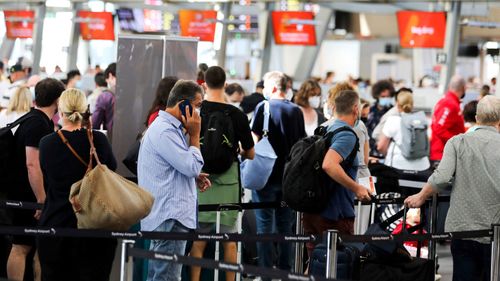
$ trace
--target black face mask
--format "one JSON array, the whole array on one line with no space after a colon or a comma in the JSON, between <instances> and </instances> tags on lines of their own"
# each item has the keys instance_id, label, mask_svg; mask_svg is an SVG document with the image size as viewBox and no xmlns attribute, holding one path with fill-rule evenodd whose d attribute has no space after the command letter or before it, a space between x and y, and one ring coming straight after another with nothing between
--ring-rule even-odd
<instances>
[{"instance_id":1,"label":"black face mask","mask_svg":"<svg viewBox=\"0 0 500 281\"><path fill-rule=\"evenodd\" d=\"M361 117L360 120L364 123L366 124L368 120L368 118L366 117Z\"/></svg>"}]
</instances>

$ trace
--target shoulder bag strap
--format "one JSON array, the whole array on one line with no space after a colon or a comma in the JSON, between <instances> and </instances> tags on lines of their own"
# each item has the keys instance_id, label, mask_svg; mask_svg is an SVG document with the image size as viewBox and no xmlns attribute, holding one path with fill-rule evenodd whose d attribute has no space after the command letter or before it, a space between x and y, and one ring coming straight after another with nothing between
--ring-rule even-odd
<instances>
[{"instance_id":1,"label":"shoulder bag strap","mask_svg":"<svg viewBox=\"0 0 500 281\"><path fill-rule=\"evenodd\" d=\"M64 136L61 130L58 130L57 133L60 138L62 141L69 149L72 153L83 165L87 167L88 165L78 154L74 149L69 143L67 139Z\"/></svg>"},{"instance_id":2,"label":"shoulder bag strap","mask_svg":"<svg viewBox=\"0 0 500 281\"><path fill-rule=\"evenodd\" d=\"M87 129L87 135L89 140L90 146L90 159L87 172L89 172L92 168L92 156L95 158L97 165L101 165L101 163L96 151L96 149L94 145L93 136L92 124L91 119L89 123L90 123L88 128Z\"/></svg>"},{"instance_id":3,"label":"shoulder bag strap","mask_svg":"<svg viewBox=\"0 0 500 281\"><path fill-rule=\"evenodd\" d=\"M263 137L267 137L269 132L269 128L270 110L270 104L268 100L264 101L264 109L263 114L264 114L263 133Z\"/></svg>"}]
</instances>

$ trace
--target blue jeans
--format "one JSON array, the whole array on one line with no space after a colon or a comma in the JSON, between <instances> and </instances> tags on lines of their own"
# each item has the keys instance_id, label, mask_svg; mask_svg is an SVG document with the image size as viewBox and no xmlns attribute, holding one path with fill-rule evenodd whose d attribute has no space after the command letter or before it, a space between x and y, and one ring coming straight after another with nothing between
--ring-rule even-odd
<instances>
[{"instance_id":1,"label":"blue jeans","mask_svg":"<svg viewBox=\"0 0 500 281\"><path fill-rule=\"evenodd\" d=\"M148 273L147 281L180 281L181 279L182 264L168 262L157 260L149 260ZM174 254L182 256L185 255L186 241L179 241L151 240L150 251L161 252L169 254ZM168 219L153 231L160 232L177 232L186 233L191 231L175 219Z\"/></svg>"},{"instance_id":2,"label":"blue jeans","mask_svg":"<svg viewBox=\"0 0 500 281\"><path fill-rule=\"evenodd\" d=\"M279 208L277 209L258 209L255 211L256 219L257 233L260 234L272 233L276 232L282 234L289 235L293 234L292 228L293 220L293 211L289 208ZM261 190L252 192L252 201L257 202L274 202L282 200L282 194L281 185L269 184ZM268 267L273 267L273 243L269 242L257 243L257 248L259 259L259 266ZM279 249L278 268L286 270L291 270L292 252L292 243L279 243Z\"/></svg>"},{"instance_id":3,"label":"blue jeans","mask_svg":"<svg viewBox=\"0 0 500 281\"><path fill-rule=\"evenodd\" d=\"M451 245L451 249L453 260L453 281L468 281L472 280L485 281L490 281L491 255L491 244L483 244L475 241L467 240L453 239Z\"/></svg>"}]
</instances>

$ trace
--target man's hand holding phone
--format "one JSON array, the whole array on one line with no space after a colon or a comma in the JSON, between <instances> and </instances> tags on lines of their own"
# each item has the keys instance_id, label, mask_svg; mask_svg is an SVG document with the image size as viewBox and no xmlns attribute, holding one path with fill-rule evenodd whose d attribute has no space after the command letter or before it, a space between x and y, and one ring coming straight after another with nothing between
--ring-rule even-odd
<instances>
[{"instance_id":1,"label":"man's hand holding phone","mask_svg":"<svg viewBox=\"0 0 500 281\"><path fill-rule=\"evenodd\" d=\"M200 144L199 140L200 138L201 122L201 118L199 114L194 110L193 110L191 105L186 105L186 102L181 102L178 106L184 106L185 104L184 110L185 111L181 110L182 116L182 121L183 125L186 129L190 137L190 145L200 148Z\"/></svg>"}]
</instances>

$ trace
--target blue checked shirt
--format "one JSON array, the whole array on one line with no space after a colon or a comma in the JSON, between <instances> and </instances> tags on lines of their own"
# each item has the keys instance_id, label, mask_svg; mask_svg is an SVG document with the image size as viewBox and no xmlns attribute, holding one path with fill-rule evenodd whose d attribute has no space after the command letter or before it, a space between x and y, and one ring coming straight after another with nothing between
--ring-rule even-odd
<instances>
[{"instance_id":1,"label":"blue checked shirt","mask_svg":"<svg viewBox=\"0 0 500 281\"><path fill-rule=\"evenodd\" d=\"M138 182L140 186L148 191L154 196L155 200L150 214L141 221L141 229L145 231L153 231L161 224L168 219L175 219L188 228L193 229L197 228L197 191L196 180L204 164L200 149L189 145L188 141L182 130L182 125L180 121L167 112L160 110L158 118L151 124L142 140L138 160Z\"/></svg>"}]
</instances>

